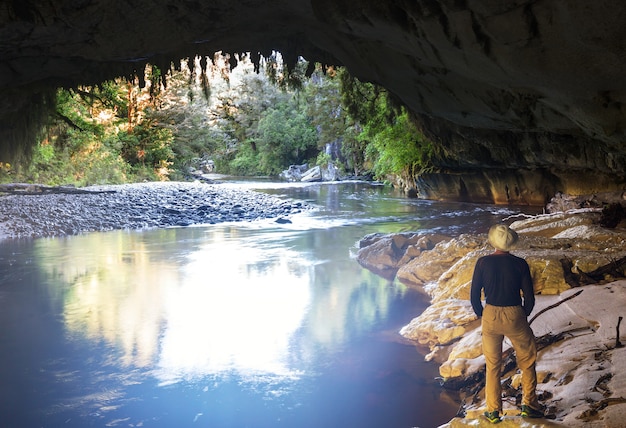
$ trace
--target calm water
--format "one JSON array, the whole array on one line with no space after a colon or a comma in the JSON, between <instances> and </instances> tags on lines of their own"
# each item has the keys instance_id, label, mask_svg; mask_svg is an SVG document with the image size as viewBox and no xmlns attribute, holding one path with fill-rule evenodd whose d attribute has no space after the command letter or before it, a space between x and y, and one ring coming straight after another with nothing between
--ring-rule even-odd
<instances>
[{"instance_id":1,"label":"calm water","mask_svg":"<svg viewBox=\"0 0 626 428\"><path fill-rule=\"evenodd\" d=\"M288 187L270 184L231 183L317 204L320 209L294 217L292 224L281 225L271 221L145 231L120 231L54 239L0 242L0 427L252 427L350 427L370 428L435 427L451 419L459 406L434 382L438 367L424 362L415 347L402 342L397 331L427 306L422 295L395 282L386 281L361 268L354 259L357 241L367 233L418 230L452 233L485 231L490 223L517 211L498 207L437 203L406 199L383 187L352 183Z\"/></svg>"}]
</instances>

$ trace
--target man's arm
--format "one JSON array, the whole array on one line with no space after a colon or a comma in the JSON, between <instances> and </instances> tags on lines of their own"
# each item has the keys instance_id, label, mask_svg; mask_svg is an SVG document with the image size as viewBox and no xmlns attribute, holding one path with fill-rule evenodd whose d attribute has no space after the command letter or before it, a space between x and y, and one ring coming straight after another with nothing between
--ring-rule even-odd
<instances>
[{"instance_id":1,"label":"man's arm","mask_svg":"<svg viewBox=\"0 0 626 428\"><path fill-rule=\"evenodd\" d=\"M475 313L478 317L482 317L483 309L481 298L481 292L483 287L481 278L479 262L477 262L474 271L471 286L470 295L470 299L472 307Z\"/></svg>"},{"instance_id":2,"label":"man's arm","mask_svg":"<svg viewBox=\"0 0 626 428\"><path fill-rule=\"evenodd\" d=\"M523 307L527 317L532 313L535 303L534 287L528 264L525 261L524 263L522 275L522 282L521 286L523 295Z\"/></svg>"}]
</instances>

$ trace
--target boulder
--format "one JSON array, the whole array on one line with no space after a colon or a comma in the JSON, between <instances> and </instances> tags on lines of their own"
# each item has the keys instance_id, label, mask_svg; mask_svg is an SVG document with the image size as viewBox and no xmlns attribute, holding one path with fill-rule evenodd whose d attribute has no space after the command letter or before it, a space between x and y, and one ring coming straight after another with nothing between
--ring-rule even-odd
<instances>
[{"instance_id":1,"label":"boulder","mask_svg":"<svg viewBox=\"0 0 626 428\"><path fill-rule=\"evenodd\" d=\"M308 164L304 164L300 165L290 165L288 169L281 172L279 175L280 178L290 182L297 182L301 180L303 175L308 169Z\"/></svg>"},{"instance_id":2,"label":"boulder","mask_svg":"<svg viewBox=\"0 0 626 428\"><path fill-rule=\"evenodd\" d=\"M383 235L375 234L369 235L362 239L359 244L360 248L357 254L357 261L363 266L384 277L391 278L395 276L399 268L405 266L424 251L433 249L437 243L450 239L449 237L442 235L435 234L421 235L417 233L398 233L400 234Z\"/></svg>"},{"instance_id":3,"label":"boulder","mask_svg":"<svg viewBox=\"0 0 626 428\"><path fill-rule=\"evenodd\" d=\"M304 173L303 174L300 180L300 181L305 182L312 182L321 181L322 179L322 174L321 169L319 166L315 166Z\"/></svg>"},{"instance_id":4,"label":"boulder","mask_svg":"<svg viewBox=\"0 0 626 428\"><path fill-rule=\"evenodd\" d=\"M466 326L471 326L472 321L476 321L477 318L472 309L469 301L456 299L449 299L437 302L428 307L421 315L415 318L406 326L400 330L400 334L406 338L428 346L432 349L437 346L451 343L456 339L462 337L467 330Z\"/></svg>"},{"instance_id":5,"label":"boulder","mask_svg":"<svg viewBox=\"0 0 626 428\"><path fill-rule=\"evenodd\" d=\"M479 245L483 244L486 238L481 236L475 237L468 235L463 235L456 239L444 238L440 235L432 242L438 243L429 251L422 251L415 257L399 267L397 276L399 281L407 285L423 285L437 280L447 270L468 253L476 249ZM424 248L424 250L429 250L429 248Z\"/></svg>"}]
</instances>

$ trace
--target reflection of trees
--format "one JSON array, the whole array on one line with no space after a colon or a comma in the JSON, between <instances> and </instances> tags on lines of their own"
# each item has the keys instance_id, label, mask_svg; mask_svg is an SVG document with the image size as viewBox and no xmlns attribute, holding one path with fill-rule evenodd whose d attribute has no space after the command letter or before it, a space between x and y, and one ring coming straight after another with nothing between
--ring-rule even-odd
<instances>
[{"instance_id":1,"label":"reflection of trees","mask_svg":"<svg viewBox=\"0 0 626 428\"><path fill-rule=\"evenodd\" d=\"M253 373L288 375L311 366L321 350L328 351L347 342L353 336L370 330L374 324L385 318L399 290L361 267L348 255L356 232L352 227L302 231L246 228L225 225L208 228L169 229L140 233L117 232L92 234L65 239L40 240L37 244L38 259L49 280L49 289L63 304L62 311L66 329L70 336L95 342L104 341L123 365L141 367L156 366L153 372L163 383L234 371L242 375Z\"/></svg>"},{"instance_id":2,"label":"reflection of trees","mask_svg":"<svg viewBox=\"0 0 626 428\"><path fill-rule=\"evenodd\" d=\"M104 234L93 234L61 240L39 241L38 250L41 268L50 279L49 288L63 303L62 311L66 329L70 336L91 341L106 341L124 365L145 366L155 364L159 367L155 373L163 380L175 380L233 370L241 372L251 371L286 374L290 368L286 366L290 338L299 327L309 305L311 263L300 254L279 243L285 240L279 233L269 236L226 226L205 230L201 228L173 229L140 233L117 232Z\"/></svg>"},{"instance_id":3,"label":"reflection of trees","mask_svg":"<svg viewBox=\"0 0 626 428\"><path fill-rule=\"evenodd\" d=\"M381 278L362 268L350 258L349 249L359 231L347 226L301 234L293 245L296 249L313 253L311 258L318 261L315 266L314 275L312 305L309 310L303 333L297 337L298 342L295 347L300 352L293 357L302 360L311 358L318 353L320 349L329 351L342 345L355 336L371 330L373 325L386 317L392 303L405 287L392 287L387 280Z\"/></svg>"},{"instance_id":4,"label":"reflection of trees","mask_svg":"<svg viewBox=\"0 0 626 428\"><path fill-rule=\"evenodd\" d=\"M92 234L65 239L38 241L38 250L43 270L52 274L51 290L55 293L62 293L64 305L63 313L66 329L72 336L77 335L95 341L103 340L118 349L123 365L147 366L153 361L158 351L158 339L162 320L163 290L174 285L179 281L177 272L172 263L165 260L155 260L142 234L120 232L107 234ZM45 254L59 255L64 262L55 257L50 257Z\"/></svg>"},{"instance_id":5,"label":"reflection of trees","mask_svg":"<svg viewBox=\"0 0 626 428\"><path fill-rule=\"evenodd\" d=\"M397 290L389 286L388 282L358 267L354 268L345 265L343 269L337 269L327 265L319 265L316 269L317 277L314 304L310 311L307 326L309 330L305 336L316 341L318 346L329 347L343 343L355 334L370 330L373 324L385 317L387 311L392 300L396 298ZM319 277L327 277L321 281Z\"/></svg>"}]
</instances>

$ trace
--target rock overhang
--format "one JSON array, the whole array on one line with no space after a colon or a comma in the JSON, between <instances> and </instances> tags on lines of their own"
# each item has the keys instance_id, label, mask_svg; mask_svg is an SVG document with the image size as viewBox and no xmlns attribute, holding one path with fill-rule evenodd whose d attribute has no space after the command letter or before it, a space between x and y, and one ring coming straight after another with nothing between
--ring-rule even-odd
<instances>
[{"instance_id":1,"label":"rock overhang","mask_svg":"<svg viewBox=\"0 0 626 428\"><path fill-rule=\"evenodd\" d=\"M425 129L441 147L438 165L442 171L483 168L516 169L602 169L619 184L626 166L626 78L626 4L617 0L559 2L522 0L511 2L455 0L439 1L429 0L384 2L369 0L188 1L148 0L103 2L96 0L51 0L44 2L7 2L0 6L0 145L10 145L22 120L45 93L57 87L96 83L111 78L140 72L148 62L167 68L172 61L197 55L213 55L216 51L266 53L279 50L291 64L298 55L327 64L345 65L356 77L383 85L423 119ZM459 147L464 157L453 156ZM492 152L509 147L498 155Z\"/></svg>"}]
</instances>

